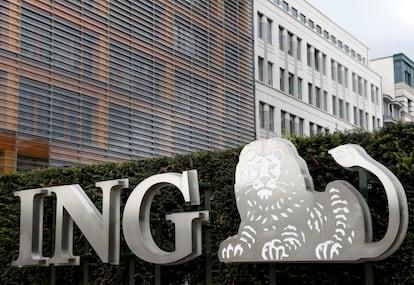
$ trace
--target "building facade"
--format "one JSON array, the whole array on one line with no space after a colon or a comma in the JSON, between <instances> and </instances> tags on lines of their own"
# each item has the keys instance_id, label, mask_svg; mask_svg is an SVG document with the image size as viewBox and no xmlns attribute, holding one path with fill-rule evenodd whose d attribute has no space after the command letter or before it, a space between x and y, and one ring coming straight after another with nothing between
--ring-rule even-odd
<instances>
[{"instance_id":1,"label":"building facade","mask_svg":"<svg viewBox=\"0 0 414 285\"><path fill-rule=\"evenodd\" d=\"M256 133L258 138L296 134L309 136L322 132L358 128L373 130L383 126L381 90L381 77L368 67L368 48L304 0L254 0L255 71Z\"/></svg>"},{"instance_id":2,"label":"building facade","mask_svg":"<svg viewBox=\"0 0 414 285\"><path fill-rule=\"evenodd\" d=\"M377 72L382 76L382 80L384 97L384 124L393 123L400 120L404 122L414 122L414 62L404 54L401 53L388 57L371 60L370 64L371 68Z\"/></svg>"},{"instance_id":3,"label":"building facade","mask_svg":"<svg viewBox=\"0 0 414 285\"><path fill-rule=\"evenodd\" d=\"M165 1L84 0L0 1L0 94L2 101L0 108L0 173L49 166L123 160L209 149L226 148L252 140L255 136L254 113L254 94L252 1Z\"/></svg>"}]
</instances>

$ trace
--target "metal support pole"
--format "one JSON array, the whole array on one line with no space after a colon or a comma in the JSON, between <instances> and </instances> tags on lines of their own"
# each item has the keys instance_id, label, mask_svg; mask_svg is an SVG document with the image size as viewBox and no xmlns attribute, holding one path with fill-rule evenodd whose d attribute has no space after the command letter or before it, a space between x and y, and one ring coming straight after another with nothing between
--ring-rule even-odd
<instances>
[{"instance_id":1,"label":"metal support pole","mask_svg":"<svg viewBox=\"0 0 414 285\"><path fill-rule=\"evenodd\" d=\"M83 284L87 285L88 283L89 285L89 268L87 260L84 260L83 267Z\"/></svg>"},{"instance_id":2,"label":"metal support pole","mask_svg":"<svg viewBox=\"0 0 414 285\"><path fill-rule=\"evenodd\" d=\"M134 260L132 256L129 257L129 262L128 267L129 265L128 276L128 284L130 285L134 285L135 283L134 277L135 273L135 264Z\"/></svg>"},{"instance_id":3,"label":"metal support pole","mask_svg":"<svg viewBox=\"0 0 414 285\"><path fill-rule=\"evenodd\" d=\"M49 284L54 285L56 284L56 268L54 264L49 265L51 266L51 281L50 279L51 283Z\"/></svg>"},{"instance_id":4,"label":"metal support pole","mask_svg":"<svg viewBox=\"0 0 414 285\"><path fill-rule=\"evenodd\" d=\"M51 235L52 245L52 249L54 249L55 245L55 234L56 216L56 199L53 199L52 210L52 216ZM51 277L50 283L51 285L55 285L56 283L56 268L54 264L51 264L51 273L50 277Z\"/></svg>"},{"instance_id":5,"label":"metal support pole","mask_svg":"<svg viewBox=\"0 0 414 285\"><path fill-rule=\"evenodd\" d=\"M84 247L84 255L82 259L83 261L83 284L87 285L88 283L89 285L89 265L87 255L89 248L89 244L85 238Z\"/></svg>"},{"instance_id":6,"label":"metal support pole","mask_svg":"<svg viewBox=\"0 0 414 285\"><path fill-rule=\"evenodd\" d=\"M161 285L161 265L157 264L155 266L155 285ZM162 226L161 221L158 221L156 227L156 234L155 232L157 242L160 244L161 243L162 235Z\"/></svg>"},{"instance_id":7,"label":"metal support pole","mask_svg":"<svg viewBox=\"0 0 414 285\"><path fill-rule=\"evenodd\" d=\"M209 221L207 222L206 223L206 232L205 236L206 250L206 285L211 285L213 284L212 279L212 262L211 251L212 253L211 244L211 222ZM210 184L201 184L200 186L204 189L205 205L205 209L209 211L210 214L211 210L211 204L212 190Z\"/></svg>"},{"instance_id":8,"label":"metal support pole","mask_svg":"<svg viewBox=\"0 0 414 285\"><path fill-rule=\"evenodd\" d=\"M269 285L276 285L276 264L274 263L270 263L269 266L269 275L270 279L269 281Z\"/></svg>"},{"instance_id":9,"label":"metal support pole","mask_svg":"<svg viewBox=\"0 0 414 285\"><path fill-rule=\"evenodd\" d=\"M374 278L373 267L373 263L371 262L368 262L364 263L365 280L365 284L368 285L374 285Z\"/></svg>"}]
</instances>

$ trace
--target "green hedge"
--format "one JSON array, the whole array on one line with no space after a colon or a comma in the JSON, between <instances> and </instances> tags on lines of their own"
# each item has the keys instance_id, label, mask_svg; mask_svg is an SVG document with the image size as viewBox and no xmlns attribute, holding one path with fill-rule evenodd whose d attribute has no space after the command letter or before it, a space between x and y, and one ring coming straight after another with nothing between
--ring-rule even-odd
<instances>
[{"instance_id":1,"label":"green hedge","mask_svg":"<svg viewBox=\"0 0 414 285\"><path fill-rule=\"evenodd\" d=\"M12 193L18 190L79 183L99 209L100 193L94 186L95 182L119 178L129 178L130 187L122 192L122 207L134 187L145 178L158 173L171 172L179 172L190 169L197 169L200 182L209 184L214 193L211 201L210 224L204 227L204 233L208 227L211 232L212 248L211 252L213 284L269 284L269 264L225 264L218 261L217 252L220 242L237 232L240 220L235 203L233 188L235 167L241 147L229 150L201 152L171 157L145 159L121 163L110 163L97 165L49 169L22 174L0 175L0 279L2 284L50 284L51 268L19 268L11 266L11 261L16 259L18 255L19 223L19 201ZM345 170L339 167L327 153L328 149L347 143L356 143L364 147L369 154L389 168L398 177L405 188L410 210L414 204L414 124L405 125L399 124L373 133L362 132L338 133L307 138L291 138L299 153L308 164L316 189L322 190L328 182L337 179L345 179L358 188L358 173ZM155 266L140 260L131 254L123 239L121 245L121 262L119 266L102 264L79 233L75 230L75 254L81 255L82 266L70 267L56 267L56 284L82 284L84 266L88 264L90 284L128 284L128 274L131 264L134 268L134 277L136 284L155 284ZM275 264L277 284L364 284L364 264ZM373 263L376 284L414 284L414 229L410 222L406 239L400 249L386 260ZM191 284L205 284L206 251L204 247L202 256L186 264L161 268L162 284L183 284L186 279ZM165 189L157 198L152 211L154 219L161 219L160 223L163 227L163 248L171 248L171 226L162 220L164 214L188 209L174 189ZM374 239L378 240L385 231L387 220L386 201L383 190L375 177L368 176L369 200L374 226ZM52 239L51 230L53 218L53 199L46 197L44 224L44 256L50 256Z\"/></svg>"}]
</instances>

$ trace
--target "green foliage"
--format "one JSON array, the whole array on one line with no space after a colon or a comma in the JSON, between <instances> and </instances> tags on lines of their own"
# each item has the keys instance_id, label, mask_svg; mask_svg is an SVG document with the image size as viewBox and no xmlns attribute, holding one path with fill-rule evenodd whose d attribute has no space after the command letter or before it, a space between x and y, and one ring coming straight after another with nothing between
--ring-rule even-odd
<instances>
[{"instance_id":1,"label":"green foliage","mask_svg":"<svg viewBox=\"0 0 414 285\"><path fill-rule=\"evenodd\" d=\"M207 251L207 244L203 244L203 255L191 262L176 266L161 267L162 284L182 284L187 281L191 284L205 284L206 264L207 257L211 257L213 284L269 284L269 264L225 264L218 261L217 253L220 242L237 232L240 221L236 205L233 188L235 167L238 161L239 148L220 151L207 151L172 157L152 158L120 163L110 163L87 166L56 168L22 174L0 175L0 279L2 284L50 284L51 272L55 270L57 284L83 284L84 267L89 267L89 284L128 284L128 276L130 269L134 269L134 279L137 284L155 284L156 266L140 260L132 254L122 239L121 244L121 262L119 266L103 265L79 232L75 229L74 246L74 253L81 256L81 266L74 267L38 268L19 268L11 266L11 261L18 258L19 221L19 199L13 196L14 191L41 187L72 184L79 183L100 210L101 196L99 190L94 186L97 181L121 178L129 178L130 187L122 192L121 211L133 188L144 179L154 174L194 169L198 170L202 199L207 188L206 182L213 191L211 201L210 222L204 225L204 235L210 230L211 238L211 251ZM306 162L313 178L316 190L323 191L326 184L335 179L345 179L358 188L359 184L358 173L343 169L337 165L327 152L330 148L347 143L357 143L366 149L368 153L391 170L400 180L406 191L410 210L414 204L414 125L405 125L399 124L373 133L357 132L327 134L306 138L295 137L291 139ZM364 284L364 264L275 264L277 284ZM414 284L414 228L410 222L407 236L400 249L388 259L373 264L376 284ZM165 214L178 211L194 210L183 202L176 190L167 188L158 195L152 209L153 228L161 230L162 239L158 240L160 246L166 249L172 249L173 245L172 225L164 219ZM381 185L375 177L368 176L369 190L369 203L374 224L375 239L380 239L387 226L386 200ZM53 198L45 198L44 234L44 256L52 256ZM413 217L413 211L410 211L410 221ZM205 209L205 204L196 209Z\"/></svg>"}]
</instances>

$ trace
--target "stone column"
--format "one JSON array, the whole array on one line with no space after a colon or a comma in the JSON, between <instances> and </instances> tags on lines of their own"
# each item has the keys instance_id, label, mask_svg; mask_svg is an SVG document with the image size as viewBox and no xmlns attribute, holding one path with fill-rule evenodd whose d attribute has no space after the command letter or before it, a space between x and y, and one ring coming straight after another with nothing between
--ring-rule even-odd
<instances>
[{"instance_id":1,"label":"stone column","mask_svg":"<svg viewBox=\"0 0 414 285\"><path fill-rule=\"evenodd\" d=\"M282 33L283 41L283 49L285 53L285 55L288 51L288 33L286 29L283 29Z\"/></svg>"},{"instance_id":2,"label":"stone column","mask_svg":"<svg viewBox=\"0 0 414 285\"><path fill-rule=\"evenodd\" d=\"M291 131L290 124L290 114L286 112L284 116L285 125L286 133L286 134L290 135L292 130Z\"/></svg>"},{"instance_id":3,"label":"stone column","mask_svg":"<svg viewBox=\"0 0 414 285\"><path fill-rule=\"evenodd\" d=\"M346 86L345 81L345 69L343 65L341 65L340 68L339 74L341 77L342 81L342 85L345 86ZM338 79L339 81L339 78Z\"/></svg>"},{"instance_id":4,"label":"stone column","mask_svg":"<svg viewBox=\"0 0 414 285\"><path fill-rule=\"evenodd\" d=\"M295 134L298 135L300 134L299 125L299 118L300 117L296 116L294 118Z\"/></svg>"},{"instance_id":5,"label":"stone column","mask_svg":"<svg viewBox=\"0 0 414 285\"><path fill-rule=\"evenodd\" d=\"M331 65L331 79L335 81L338 81L337 74L337 62L335 61L333 61Z\"/></svg>"},{"instance_id":6,"label":"stone column","mask_svg":"<svg viewBox=\"0 0 414 285\"><path fill-rule=\"evenodd\" d=\"M314 56L315 50L313 46L311 46L310 51L310 64L313 70L315 67L315 62L314 58L315 58Z\"/></svg>"},{"instance_id":7,"label":"stone column","mask_svg":"<svg viewBox=\"0 0 414 285\"><path fill-rule=\"evenodd\" d=\"M410 100L408 100L408 111L410 116L414 117L414 101Z\"/></svg>"},{"instance_id":8,"label":"stone column","mask_svg":"<svg viewBox=\"0 0 414 285\"><path fill-rule=\"evenodd\" d=\"M323 73L322 58L322 54L323 53L319 52L317 58L319 69L319 71L322 75Z\"/></svg>"},{"instance_id":9,"label":"stone column","mask_svg":"<svg viewBox=\"0 0 414 285\"><path fill-rule=\"evenodd\" d=\"M312 126L312 131L313 135L316 135L317 133L317 126L314 122L314 124L312 124L311 128Z\"/></svg>"},{"instance_id":10,"label":"stone column","mask_svg":"<svg viewBox=\"0 0 414 285\"><path fill-rule=\"evenodd\" d=\"M352 76L352 90L354 93L358 93L358 84L357 77L355 73L353 73Z\"/></svg>"},{"instance_id":11,"label":"stone column","mask_svg":"<svg viewBox=\"0 0 414 285\"><path fill-rule=\"evenodd\" d=\"M292 95L297 98L299 97L298 94L298 85L297 66L297 47L298 49L297 42L297 36L295 35L293 35L292 42L292 55L294 59L295 69L293 80L293 93Z\"/></svg>"},{"instance_id":12,"label":"stone column","mask_svg":"<svg viewBox=\"0 0 414 285\"><path fill-rule=\"evenodd\" d=\"M294 35L292 37L292 56L296 61L297 57L297 37L298 36Z\"/></svg>"}]
</instances>

